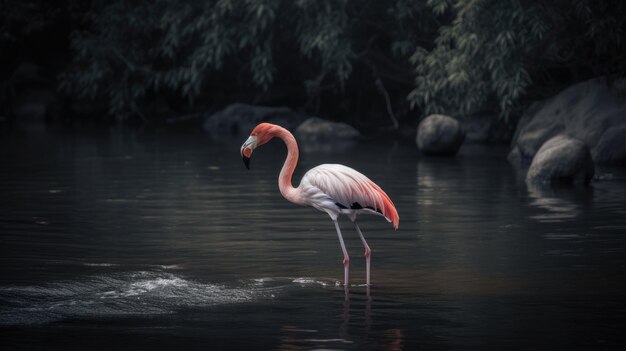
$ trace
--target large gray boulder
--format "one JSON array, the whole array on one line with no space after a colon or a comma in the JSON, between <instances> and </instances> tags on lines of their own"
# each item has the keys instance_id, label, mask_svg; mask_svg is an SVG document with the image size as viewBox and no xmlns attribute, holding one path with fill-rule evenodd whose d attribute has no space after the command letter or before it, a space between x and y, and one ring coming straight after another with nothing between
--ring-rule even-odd
<instances>
[{"instance_id":1,"label":"large gray boulder","mask_svg":"<svg viewBox=\"0 0 626 351\"><path fill-rule=\"evenodd\" d=\"M416 140L417 145L422 152L429 155L448 156L454 156L458 151L465 138L465 133L460 123L455 119L451 117L443 115L430 115L419 123Z\"/></svg>"},{"instance_id":2,"label":"large gray boulder","mask_svg":"<svg viewBox=\"0 0 626 351\"><path fill-rule=\"evenodd\" d=\"M590 148L592 157L595 163L618 162L626 162L626 100L623 96L625 91L626 79L610 82L605 78L596 78L571 86L552 98L541 103L536 103L531 106L519 122L512 143L512 148L508 159L514 163L532 159L539 148L549 139L559 134L565 134L582 141Z\"/></svg>"},{"instance_id":3,"label":"large gray boulder","mask_svg":"<svg viewBox=\"0 0 626 351\"><path fill-rule=\"evenodd\" d=\"M300 140L310 141L314 141L352 140L357 138L361 135L357 130L348 124L333 122L323 119L315 117L312 117L307 119L297 127L295 131L296 135Z\"/></svg>"},{"instance_id":4,"label":"large gray boulder","mask_svg":"<svg viewBox=\"0 0 626 351\"><path fill-rule=\"evenodd\" d=\"M210 116L204 121L203 128L209 135L213 139L220 140L237 138L236 139L249 135L253 128L260 123L267 122L279 125L289 130L293 130L305 119L304 115L296 112L286 107L266 107L236 103L228 106L224 109Z\"/></svg>"},{"instance_id":5,"label":"large gray boulder","mask_svg":"<svg viewBox=\"0 0 626 351\"><path fill-rule=\"evenodd\" d=\"M333 122L319 118L311 117L306 120L296 128L295 133L301 148L306 152L335 152L339 150L346 150L351 148L356 144L356 140L362 135L356 129L349 125L344 123L339 123Z\"/></svg>"},{"instance_id":6,"label":"large gray boulder","mask_svg":"<svg viewBox=\"0 0 626 351\"><path fill-rule=\"evenodd\" d=\"M592 178L594 174L594 164L588 147L582 141L563 135L558 135L544 143L534 157L527 174L527 181L536 182L566 181L580 183L588 183Z\"/></svg>"}]
</instances>

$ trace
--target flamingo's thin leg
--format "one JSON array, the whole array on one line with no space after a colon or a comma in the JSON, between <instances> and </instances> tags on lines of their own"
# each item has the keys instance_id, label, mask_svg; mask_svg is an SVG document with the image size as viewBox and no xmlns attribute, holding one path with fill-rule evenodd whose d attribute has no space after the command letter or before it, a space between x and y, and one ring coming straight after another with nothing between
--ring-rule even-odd
<instances>
[{"instance_id":1,"label":"flamingo's thin leg","mask_svg":"<svg viewBox=\"0 0 626 351\"><path fill-rule=\"evenodd\" d=\"M334 224L337 231L338 236L343 253L344 257L343 259L344 271L344 287L348 287L349 277L349 256L344 243L340 229L340 228L336 219L333 219Z\"/></svg>"},{"instance_id":2,"label":"flamingo's thin leg","mask_svg":"<svg viewBox=\"0 0 626 351\"><path fill-rule=\"evenodd\" d=\"M365 249L365 253L364 255L366 259L366 284L369 288L370 284L370 278L371 256L371 250L366 241L356 221L352 221L363 243Z\"/></svg>"}]
</instances>

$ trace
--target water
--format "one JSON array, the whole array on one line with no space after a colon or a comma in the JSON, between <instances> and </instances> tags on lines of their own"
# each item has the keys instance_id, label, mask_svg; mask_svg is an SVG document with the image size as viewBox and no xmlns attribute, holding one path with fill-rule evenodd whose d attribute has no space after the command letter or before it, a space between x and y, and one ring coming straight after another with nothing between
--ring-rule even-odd
<instances>
[{"instance_id":1,"label":"water","mask_svg":"<svg viewBox=\"0 0 626 351\"><path fill-rule=\"evenodd\" d=\"M0 331L3 347L27 349L138 349L340 349L355 350L588 348L593 349L619 349L625 344L626 312L626 185L623 168L602 168L592 187L529 187L523 182L524 173L505 162L506 148L464 147L457 159L422 159L413 146L374 142L336 147L303 146L295 179L319 163L343 163L362 171L386 190L400 211L400 230L378 217L364 217L359 221L373 252L371 290L366 288L362 245L347 219L340 221L351 257L351 285L347 297L339 282L343 277L341 252L332 223L322 212L289 204L279 195L276 178L285 152L280 142L273 142L256 151L248 172L239 158L239 143L212 143L199 136L114 131L98 135L51 134L7 136L0 143Z\"/></svg>"}]
</instances>

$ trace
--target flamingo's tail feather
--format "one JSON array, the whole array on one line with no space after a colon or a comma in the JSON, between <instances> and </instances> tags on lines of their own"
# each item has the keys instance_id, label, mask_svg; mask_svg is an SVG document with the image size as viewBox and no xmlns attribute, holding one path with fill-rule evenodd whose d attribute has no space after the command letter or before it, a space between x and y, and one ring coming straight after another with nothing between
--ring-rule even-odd
<instances>
[{"instance_id":1,"label":"flamingo's tail feather","mask_svg":"<svg viewBox=\"0 0 626 351\"><path fill-rule=\"evenodd\" d=\"M382 205L380 209L383 215L387 220L389 222L393 224L395 230L397 230L399 225L399 216L397 211L393 203L387 194L379 187L373 183L373 187L379 195L382 201Z\"/></svg>"}]
</instances>

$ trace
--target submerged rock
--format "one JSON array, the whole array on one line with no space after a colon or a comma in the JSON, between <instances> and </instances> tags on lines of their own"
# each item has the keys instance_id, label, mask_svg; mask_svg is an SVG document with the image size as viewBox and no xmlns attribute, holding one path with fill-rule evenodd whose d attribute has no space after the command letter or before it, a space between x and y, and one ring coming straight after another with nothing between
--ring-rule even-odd
<instances>
[{"instance_id":1,"label":"submerged rock","mask_svg":"<svg viewBox=\"0 0 626 351\"><path fill-rule=\"evenodd\" d=\"M420 150L424 153L429 155L448 156L454 156L458 151L465 138L465 133L460 123L455 119L451 117L443 115L430 115L421 122L418 127L416 142Z\"/></svg>"},{"instance_id":2,"label":"submerged rock","mask_svg":"<svg viewBox=\"0 0 626 351\"><path fill-rule=\"evenodd\" d=\"M616 162L626 162L626 100L623 96L625 91L626 79L622 79L611 83L605 78L596 78L571 86L552 98L541 103L536 103L531 106L519 122L512 143L512 147L509 159L513 163L532 159L544 142L559 134L565 134L580 140L589 147L593 161L597 163Z\"/></svg>"},{"instance_id":3,"label":"submerged rock","mask_svg":"<svg viewBox=\"0 0 626 351\"><path fill-rule=\"evenodd\" d=\"M210 116L204 121L203 128L213 139L225 139L240 138L246 136L252 131L254 127L260 123L267 122L277 124L289 130L295 129L305 118L305 116L286 107L266 107L236 103L230 105L224 109Z\"/></svg>"},{"instance_id":4,"label":"submerged rock","mask_svg":"<svg viewBox=\"0 0 626 351\"><path fill-rule=\"evenodd\" d=\"M536 182L566 181L580 183L588 183L592 178L595 171L593 161L588 147L582 141L563 135L558 135L545 142L536 154L533 159L527 175L527 181Z\"/></svg>"}]
</instances>

